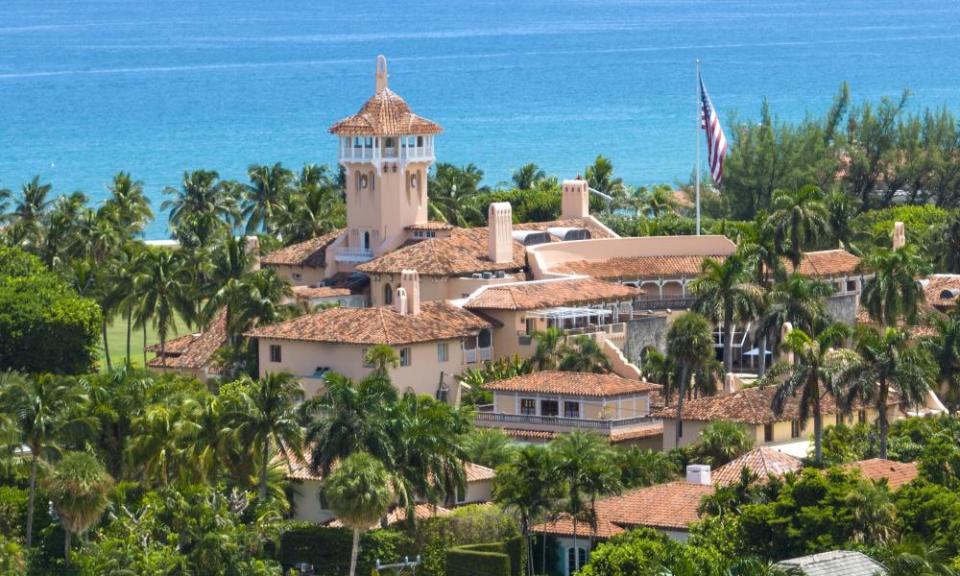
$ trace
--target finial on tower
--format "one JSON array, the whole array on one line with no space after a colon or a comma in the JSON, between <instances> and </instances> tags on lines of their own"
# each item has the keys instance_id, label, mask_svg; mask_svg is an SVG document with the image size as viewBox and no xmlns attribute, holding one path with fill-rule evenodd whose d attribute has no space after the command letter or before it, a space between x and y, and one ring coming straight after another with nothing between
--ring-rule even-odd
<instances>
[{"instance_id":1,"label":"finial on tower","mask_svg":"<svg viewBox=\"0 0 960 576\"><path fill-rule=\"evenodd\" d=\"M381 55L377 55L376 72L376 93L378 94L388 87L388 83L387 62L385 56Z\"/></svg>"}]
</instances>

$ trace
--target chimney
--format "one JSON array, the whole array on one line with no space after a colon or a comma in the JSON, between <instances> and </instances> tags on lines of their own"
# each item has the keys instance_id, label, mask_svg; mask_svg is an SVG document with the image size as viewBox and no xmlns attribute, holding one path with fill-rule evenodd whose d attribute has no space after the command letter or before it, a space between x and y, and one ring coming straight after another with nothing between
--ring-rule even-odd
<instances>
[{"instance_id":1,"label":"chimney","mask_svg":"<svg viewBox=\"0 0 960 576\"><path fill-rule=\"evenodd\" d=\"M709 465L691 464L686 467L686 479L687 483L707 486L712 485L711 472L711 468Z\"/></svg>"},{"instance_id":2,"label":"chimney","mask_svg":"<svg viewBox=\"0 0 960 576\"><path fill-rule=\"evenodd\" d=\"M738 380L733 372L730 372L725 375L724 381L723 392L725 394L732 394L740 390L740 381Z\"/></svg>"},{"instance_id":3,"label":"chimney","mask_svg":"<svg viewBox=\"0 0 960 576\"><path fill-rule=\"evenodd\" d=\"M376 81L375 94L378 94L388 87L388 83L387 62L385 56L378 54L376 64L376 75L375 73Z\"/></svg>"},{"instance_id":4,"label":"chimney","mask_svg":"<svg viewBox=\"0 0 960 576\"><path fill-rule=\"evenodd\" d=\"M579 174L574 180L564 180L562 184L562 200L561 219L583 218L589 215L589 195L588 182L583 180Z\"/></svg>"},{"instance_id":5,"label":"chimney","mask_svg":"<svg viewBox=\"0 0 960 576\"><path fill-rule=\"evenodd\" d=\"M792 322L785 322L782 326L780 336L781 347L782 347L789 332L793 330ZM782 350L779 356L779 360L788 364L792 364L794 361L793 352Z\"/></svg>"},{"instance_id":6,"label":"chimney","mask_svg":"<svg viewBox=\"0 0 960 576\"><path fill-rule=\"evenodd\" d=\"M260 263L259 244L259 237L251 235L244 238L245 246L245 251L251 258L250 271L258 271L261 267Z\"/></svg>"},{"instance_id":7,"label":"chimney","mask_svg":"<svg viewBox=\"0 0 960 576\"><path fill-rule=\"evenodd\" d=\"M420 291L418 271L411 269L401 270L400 285L406 296L406 309L404 313L408 313L414 315L419 314L420 310Z\"/></svg>"},{"instance_id":8,"label":"chimney","mask_svg":"<svg viewBox=\"0 0 960 576\"><path fill-rule=\"evenodd\" d=\"M899 221L894 223L892 242L892 246L893 250L897 250L906 244L905 229L904 223Z\"/></svg>"},{"instance_id":9,"label":"chimney","mask_svg":"<svg viewBox=\"0 0 960 576\"><path fill-rule=\"evenodd\" d=\"M408 305L407 292L403 287L399 287L396 291L395 299L394 304L396 312L401 315L408 315Z\"/></svg>"},{"instance_id":10,"label":"chimney","mask_svg":"<svg viewBox=\"0 0 960 576\"><path fill-rule=\"evenodd\" d=\"M497 263L513 262L512 214L512 208L509 202L496 202L490 204L488 210L488 256L491 261Z\"/></svg>"}]
</instances>

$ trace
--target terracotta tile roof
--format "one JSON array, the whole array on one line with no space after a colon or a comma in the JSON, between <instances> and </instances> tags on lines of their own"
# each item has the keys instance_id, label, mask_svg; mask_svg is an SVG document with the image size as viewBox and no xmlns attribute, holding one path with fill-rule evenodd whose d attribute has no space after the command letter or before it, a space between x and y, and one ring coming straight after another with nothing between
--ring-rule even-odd
<instances>
[{"instance_id":1,"label":"terracotta tile roof","mask_svg":"<svg viewBox=\"0 0 960 576\"><path fill-rule=\"evenodd\" d=\"M383 88L365 103L356 115L342 119L329 128L330 133L343 136L392 136L438 134L443 129L436 123L413 113L408 104L398 95L388 88Z\"/></svg>"},{"instance_id":2,"label":"terracotta tile roof","mask_svg":"<svg viewBox=\"0 0 960 576\"><path fill-rule=\"evenodd\" d=\"M673 203L679 207L684 208L691 208L695 206L695 203L690 198L687 193L682 190L672 190L671 196Z\"/></svg>"},{"instance_id":3,"label":"terracotta tile roof","mask_svg":"<svg viewBox=\"0 0 960 576\"><path fill-rule=\"evenodd\" d=\"M875 458L849 463L843 467L849 469L858 469L863 477L875 481L886 479L890 489L894 490L916 479L919 473L916 462L906 463Z\"/></svg>"},{"instance_id":4,"label":"terracotta tile roof","mask_svg":"<svg viewBox=\"0 0 960 576\"><path fill-rule=\"evenodd\" d=\"M309 286L293 286L292 290L295 296L299 299L313 299L346 296L351 295L351 290L346 288L338 288L326 286L315 287Z\"/></svg>"},{"instance_id":5,"label":"terracotta tile roof","mask_svg":"<svg viewBox=\"0 0 960 576\"><path fill-rule=\"evenodd\" d=\"M917 338L933 336L937 335L936 331L931 327L923 323L909 326L904 323L901 318L897 323L897 327L908 332L911 338ZM857 324L872 326L872 327L881 329L884 328L871 319L868 311L861 307L857 309L856 318Z\"/></svg>"},{"instance_id":6,"label":"terracotta tile roof","mask_svg":"<svg viewBox=\"0 0 960 576\"><path fill-rule=\"evenodd\" d=\"M860 258L842 249L804 252L798 270L800 274L808 276L826 277L853 274L859 272ZM784 264L788 273L792 273L793 267L789 261L784 258Z\"/></svg>"},{"instance_id":7,"label":"terracotta tile roof","mask_svg":"<svg viewBox=\"0 0 960 576\"><path fill-rule=\"evenodd\" d=\"M147 362L149 368L165 368L201 369L208 368L215 372L214 355L227 341L226 326L226 315L225 310L219 313L206 331L195 334L186 335L166 343L166 360L159 356L160 346L149 347L159 355Z\"/></svg>"},{"instance_id":8,"label":"terracotta tile roof","mask_svg":"<svg viewBox=\"0 0 960 576\"><path fill-rule=\"evenodd\" d=\"M741 478L741 472L745 467L756 474L761 480L765 480L771 475L779 477L789 472L799 471L803 465L802 461L794 457L767 446L761 446L750 451L711 472L714 485L723 486L739 482Z\"/></svg>"},{"instance_id":9,"label":"terracotta tile roof","mask_svg":"<svg viewBox=\"0 0 960 576\"><path fill-rule=\"evenodd\" d=\"M268 265L287 265L323 268L326 264L326 248L345 231L340 229L318 237L282 248L266 255L261 258L261 264Z\"/></svg>"},{"instance_id":10,"label":"terracotta tile roof","mask_svg":"<svg viewBox=\"0 0 960 576\"><path fill-rule=\"evenodd\" d=\"M960 296L960 275L952 274L937 274L928 277L921 281L925 295L926 304L941 310L948 310L954 308Z\"/></svg>"},{"instance_id":11,"label":"terracotta tile roof","mask_svg":"<svg viewBox=\"0 0 960 576\"><path fill-rule=\"evenodd\" d=\"M359 308L331 308L251 331L245 336L273 339L366 345L385 344L395 345L451 339L477 334L480 329L492 327L489 323L468 311L445 302L423 302L419 314L401 315L391 307Z\"/></svg>"},{"instance_id":12,"label":"terracotta tile roof","mask_svg":"<svg viewBox=\"0 0 960 576\"><path fill-rule=\"evenodd\" d=\"M409 230L443 231L450 230L456 227L446 222L434 221L429 221L423 223L411 225L404 229Z\"/></svg>"},{"instance_id":13,"label":"terracotta tile roof","mask_svg":"<svg viewBox=\"0 0 960 576\"><path fill-rule=\"evenodd\" d=\"M467 483L491 480L495 477L495 472L493 469L477 464L470 462L464 462L465 479Z\"/></svg>"},{"instance_id":14,"label":"terracotta tile roof","mask_svg":"<svg viewBox=\"0 0 960 576\"><path fill-rule=\"evenodd\" d=\"M711 256L654 256L618 257L600 261L570 261L556 267L553 271L559 272L588 275L592 277L610 280L623 280L692 277L696 277L700 272L702 264L704 258L711 258L722 261L726 257L721 255Z\"/></svg>"},{"instance_id":15,"label":"terracotta tile roof","mask_svg":"<svg viewBox=\"0 0 960 576\"><path fill-rule=\"evenodd\" d=\"M415 517L418 521L437 516L447 516L452 513L450 510L437 505L423 503L415 505L414 512ZM403 522L406 518L406 508L401 506L395 506L386 516L386 523L388 526ZM333 519L325 525L331 528L339 528L344 527L343 523L338 519ZM380 522L377 522L369 527L375 529L381 526Z\"/></svg>"},{"instance_id":16,"label":"terracotta tile roof","mask_svg":"<svg viewBox=\"0 0 960 576\"><path fill-rule=\"evenodd\" d=\"M773 398L776 392L776 386L771 386L746 388L733 393L699 398L685 402L683 410L683 419L691 421L705 421L724 420L749 424L766 424L797 420L799 416L800 394L788 398L782 414L778 416L774 414L772 407ZM828 393L821 398L821 411L823 415L835 414L837 410L834 399ZM667 406L652 416L667 419L676 419L676 406ZM891 393L890 404L894 406L898 401ZM858 409L856 404L853 409Z\"/></svg>"},{"instance_id":17,"label":"terracotta tile roof","mask_svg":"<svg viewBox=\"0 0 960 576\"><path fill-rule=\"evenodd\" d=\"M659 422L654 424L622 429L613 429L609 437L609 441L614 444L636 440L657 437L663 435L663 423Z\"/></svg>"},{"instance_id":18,"label":"terracotta tile roof","mask_svg":"<svg viewBox=\"0 0 960 576\"><path fill-rule=\"evenodd\" d=\"M503 428L502 430L506 435L519 440L527 440L548 441L552 439L556 436L556 432L539 430L530 430L510 428Z\"/></svg>"},{"instance_id":19,"label":"terracotta tile roof","mask_svg":"<svg viewBox=\"0 0 960 576\"><path fill-rule=\"evenodd\" d=\"M702 485L677 481L633 490L620 495L599 500L596 505L597 536L607 538L621 532L626 528L642 526L661 529L686 531L691 523L699 521L698 508L703 497L715 493L713 485ZM534 526L532 531L563 536L573 536L573 521L569 516L563 515L555 521ZM590 537L591 529L587 522L579 522L577 528L577 536Z\"/></svg>"},{"instance_id":20,"label":"terracotta tile roof","mask_svg":"<svg viewBox=\"0 0 960 576\"><path fill-rule=\"evenodd\" d=\"M513 241L513 261L497 264L488 258L488 227L471 228L452 228L448 236L414 242L356 267L358 271L369 273L385 273L398 274L405 269L416 269L420 276L441 276L462 275L478 272L520 270L526 265L525 248L521 243ZM565 227L584 228L590 231L592 238L607 238L611 235L592 218L577 218L551 222L515 224L513 230L537 230L544 231L552 227Z\"/></svg>"},{"instance_id":21,"label":"terracotta tile roof","mask_svg":"<svg viewBox=\"0 0 960 576\"><path fill-rule=\"evenodd\" d=\"M642 290L616 283L608 282L588 277L579 277L513 283L487 286L470 298L463 306L469 309L515 310L535 310L552 307L603 302L628 300L641 296Z\"/></svg>"},{"instance_id":22,"label":"terracotta tile roof","mask_svg":"<svg viewBox=\"0 0 960 576\"><path fill-rule=\"evenodd\" d=\"M532 392L548 394L560 394L595 397L607 397L659 390L662 386L641 380L628 379L612 373L600 374L582 372L540 371L503 380L487 383L482 387L486 390L508 392Z\"/></svg>"}]
</instances>

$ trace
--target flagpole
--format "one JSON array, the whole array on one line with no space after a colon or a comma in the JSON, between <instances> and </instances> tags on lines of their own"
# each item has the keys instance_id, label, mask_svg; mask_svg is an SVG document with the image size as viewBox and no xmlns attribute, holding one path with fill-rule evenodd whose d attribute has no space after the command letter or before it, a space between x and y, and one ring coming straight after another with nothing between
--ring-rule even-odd
<instances>
[{"instance_id":1,"label":"flagpole","mask_svg":"<svg viewBox=\"0 0 960 576\"><path fill-rule=\"evenodd\" d=\"M700 193L700 158L699 135L702 119L700 99L700 60L696 58L696 78L695 101L696 112L695 117L695 141L696 159L695 180L696 232L698 236L701 234L701 216Z\"/></svg>"}]
</instances>

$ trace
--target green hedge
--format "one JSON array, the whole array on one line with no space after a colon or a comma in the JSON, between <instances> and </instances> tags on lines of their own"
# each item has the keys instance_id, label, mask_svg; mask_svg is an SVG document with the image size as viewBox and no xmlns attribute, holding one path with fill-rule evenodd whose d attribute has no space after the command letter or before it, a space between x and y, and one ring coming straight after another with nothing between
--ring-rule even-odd
<instances>
[{"instance_id":1,"label":"green hedge","mask_svg":"<svg viewBox=\"0 0 960 576\"><path fill-rule=\"evenodd\" d=\"M28 490L7 486L0 486L0 535L12 539L22 539L24 535L29 495Z\"/></svg>"},{"instance_id":2,"label":"green hedge","mask_svg":"<svg viewBox=\"0 0 960 576\"><path fill-rule=\"evenodd\" d=\"M319 576L332 576L348 572L352 545L352 532L347 529L322 527L311 525L293 525L281 535L280 554L280 561L286 568L302 562L312 564ZM402 532L390 529L369 531L361 535L357 574L370 574L374 567L377 559L387 562L394 562L406 556L414 556L411 538Z\"/></svg>"},{"instance_id":3,"label":"green hedge","mask_svg":"<svg viewBox=\"0 0 960 576\"><path fill-rule=\"evenodd\" d=\"M502 543L493 543L462 546L448 550L446 554L446 576L511 576L511 560L506 551L506 546Z\"/></svg>"}]
</instances>

